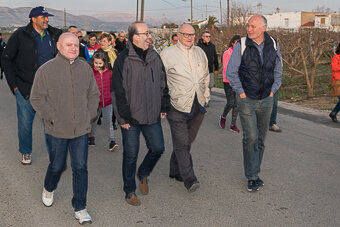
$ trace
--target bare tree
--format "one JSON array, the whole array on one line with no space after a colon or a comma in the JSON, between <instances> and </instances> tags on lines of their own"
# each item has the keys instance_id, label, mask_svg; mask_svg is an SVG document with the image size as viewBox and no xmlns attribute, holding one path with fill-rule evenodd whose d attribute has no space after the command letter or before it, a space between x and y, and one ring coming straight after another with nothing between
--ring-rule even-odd
<instances>
[{"instance_id":1,"label":"bare tree","mask_svg":"<svg viewBox=\"0 0 340 227\"><path fill-rule=\"evenodd\" d=\"M233 26L245 26L247 22L248 18L248 14L251 13L251 7L249 4L245 4L239 1L232 1L231 4L231 10L230 14L231 24ZM228 18L223 19L227 22L227 20ZM227 15L226 12L225 15Z\"/></svg>"},{"instance_id":2,"label":"bare tree","mask_svg":"<svg viewBox=\"0 0 340 227\"><path fill-rule=\"evenodd\" d=\"M320 6L318 6L311 11L315 12L324 13L329 13L333 12L332 10L324 5Z\"/></svg>"}]
</instances>

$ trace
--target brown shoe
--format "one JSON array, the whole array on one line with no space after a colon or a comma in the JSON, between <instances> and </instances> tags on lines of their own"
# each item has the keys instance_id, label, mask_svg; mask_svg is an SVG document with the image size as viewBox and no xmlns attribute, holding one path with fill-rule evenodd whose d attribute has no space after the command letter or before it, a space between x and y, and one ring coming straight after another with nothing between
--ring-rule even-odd
<instances>
[{"instance_id":1,"label":"brown shoe","mask_svg":"<svg viewBox=\"0 0 340 227\"><path fill-rule=\"evenodd\" d=\"M141 203L139 199L137 197L135 193L130 193L126 198L127 203L134 206L139 206Z\"/></svg>"},{"instance_id":2,"label":"brown shoe","mask_svg":"<svg viewBox=\"0 0 340 227\"><path fill-rule=\"evenodd\" d=\"M141 181L139 177L138 176L139 182L139 188L142 194L147 195L149 192L148 180L147 177L142 177L142 179Z\"/></svg>"}]
</instances>

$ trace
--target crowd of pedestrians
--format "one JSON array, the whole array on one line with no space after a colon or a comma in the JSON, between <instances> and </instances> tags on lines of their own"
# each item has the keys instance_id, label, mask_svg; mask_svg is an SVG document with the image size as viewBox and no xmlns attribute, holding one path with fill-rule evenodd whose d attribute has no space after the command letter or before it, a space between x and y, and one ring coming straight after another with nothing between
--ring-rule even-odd
<instances>
[{"instance_id":1,"label":"crowd of pedestrians","mask_svg":"<svg viewBox=\"0 0 340 227\"><path fill-rule=\"evenodd\" d=\"M1 69L1 80L4 73L10 89L15 96L17 105L19 149L22 165L32 164L32 125L36 113L43 119L44 133L49 159L42 192L42 201L45 206L52 206L58 183L66 166L67 153L70 154L73 177L73 188L72 207L80 224L93 223L86 206L88 183L87 163L89 146L95 146L95 140L97 123L101 116L108 140L108 150L113 151L119 148L114 132L116 118L121 131L123 153L122 168L125 198L128 204L137 206L142 203L136 194L136 178L141 193L145 195L149 194L149 178L165 149L161 120L167 117L170 127L173 147L169 167L169 177L181 182L188 192L194 192L200 187L200 183L194 171L192 145L197 135L209 105L211 89L214 85L214 78L219 70L216 48L211 42L211 34L207 31L203 32L200 41L195 45L196 30L189 24L182 24L171 38L172 43L159 53L149 44L152 37L149 27L143 22L135 22L130 25L127 32L104 33L98 38L95 33L87 34L87 42L76 26L71 25L66 33L49 25L49 17L53 17L44 7L36 7L29 12L30 21L27 26L20 28L12 34L7 44L3 42L0 33ZM265 184L259 175L265 148L265 142L268 131L281 132L276 121L278 93L281 83L282 61L278 42L266 32L267 24L266 18L260 14L250 18L247 24L247 37L233 36L222 58L223 68L223 83L227 102L223 111L219 118L219 125L222 129L226 127L227 115L232 110L229 129L233 132L241 132L235 124L239 115L243 135L243 148L244 174L248 180L247 191L256 191ZM137 164L140 142L140 133L144 137L148 151L137 169ZM330 116L335 122L339 103ZM336 64L332 62L333 72L339 71Z\"/></svg>"}]
</instances>

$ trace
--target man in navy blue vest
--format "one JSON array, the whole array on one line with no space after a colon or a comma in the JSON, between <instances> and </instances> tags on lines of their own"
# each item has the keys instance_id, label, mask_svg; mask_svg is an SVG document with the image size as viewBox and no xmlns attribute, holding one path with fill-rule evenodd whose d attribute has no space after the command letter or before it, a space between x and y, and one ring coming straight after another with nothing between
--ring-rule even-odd
<instances>
[{"instance_id":1,"label":"man in navy blue vest","mask_svg":"<svg viewBox=\"0 0 340 227\"><path fill-rule=\"evenodd\" d=\"M267 25L267 21L265 17L261 15L255 15L248 20L247 27L247 35L244 46L240 47L242 42L238 42L234 49L228 65L226 76L230 81L230 84L237 94L237 102L243 133L243 151L245 175L248 180L248 191L256 191L265 183L258 177L265 147L265 141L269 126L270 117L273 105L273 97L279 88L281 84L282 65L280 51L277 41L268 35L266 31Z\"/></svg>"}]
</instances>

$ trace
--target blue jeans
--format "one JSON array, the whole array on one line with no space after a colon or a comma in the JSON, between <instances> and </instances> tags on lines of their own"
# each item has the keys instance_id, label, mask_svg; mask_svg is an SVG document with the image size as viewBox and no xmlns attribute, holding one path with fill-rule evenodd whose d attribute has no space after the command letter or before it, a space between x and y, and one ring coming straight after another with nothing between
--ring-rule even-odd
<instances>
[{"instance_id":1,"label":"blue jeans","mask_svg":"<svg viewBox=\"0 0 340 227\"><path fill-rule=\"evenodd\" d=\"M273 106L271 114L270 119L269 127L273 126L273 124L277 124L276 120L277 116L277 112L278 100L278 95L279 91L278 91L274 94L273 101Z\"/></svg>"},{"instance_id":2,"label":"blue jeans","mask_svg":"<svg viewBox=\"0 0 340 227\"><path fill-rule=\"evenodd\" d=\"M71 163L73 179L73 193L72 204L74 211L78 211L86 208L86 204L88 184L88 173L87 169L88 149L88 134L78 137L71 139L67 139L57 138L50 135L46 134L46 137L50 152L49 156L50 162L47 171L44 184L45 189L50 192L54 191L56 188L66 164L67 153L69 149L71 159Z\"/></svg>"},{"instance_id":3,"label":"blue jeans","mask_svg":"<svg viewBox=\"0 0 340 227\"><path fill-rule=\"evenodd\" d=\"M335 107L332 111L331 114L334 116L338 115L337 114L340 110L340 96L338 96L339 101Z\"/></svg>"},{"instance_id":4,"label":"blue jeans","mask_svg":"<svg viewBox=\"0 0 340 227\"><path fill-rule=\"evenodd\" d=\"M16 98L17 108L18 128L19 148L19 152L23 154L31 154L32 152L32 133L33 123L35 115L35 111L32 107L29 99L26 100L21 94L19 90L18 89L14 92Z\"/></svg>"},{"instance_id":5,"label":"blue jeans","mask_svg":"<svg viewBox=\"0 0 340 227\"><path fill-rule=\"evenodd\" d=\"M268 127L273 105L273 98L269 96L267 98L260 100L256 100L248 98L241 99L238 95L237 98L237 102L240 118L241 123L243 131L243 149L244 167L245 175L248 180L253 180L257 179L261 164L265 147L265 141L268 130Z\"/></svg>"},{"instance_id":6,"label":"blue jeans","mask_svg":"<svg viewBox=\"0 0 340 227\"><path fill-rule=\"evenodd\" d=\"M124 189L126 196L131 193L135 192L136 188L135 176L136 174L136 166L138 155L139 150L140 134L141 131L145 139L148 150L148 152L145 157L138 169L138 175L148 177L154 168L157 162L161 156L165 149L164 146L164 141L161 123L160 122L150 125L130 125L130 129L128 130L121 128L122 135L123 141L123 173Z\"/></svg>"}]
</instances>

